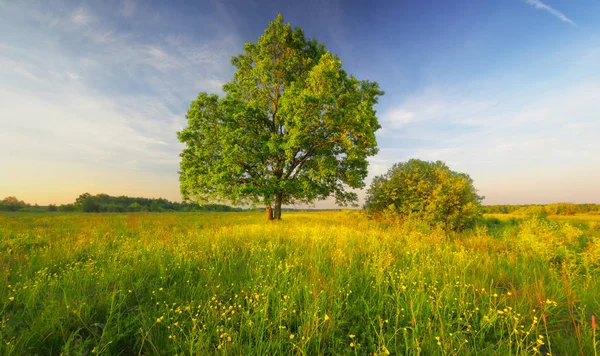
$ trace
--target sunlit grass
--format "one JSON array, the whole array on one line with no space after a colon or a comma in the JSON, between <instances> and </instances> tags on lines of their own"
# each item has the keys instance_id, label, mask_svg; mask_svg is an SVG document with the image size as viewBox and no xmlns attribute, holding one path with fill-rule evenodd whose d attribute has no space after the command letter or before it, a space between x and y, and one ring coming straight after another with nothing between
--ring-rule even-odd
<instances>
[{"instance_id":1,"label":"sunlit grass","mask_svg":"<svg viewBox=\"0 0 600 356\"><path fill-rule=\"evenodd\" d=\"M600 221L600 215L596 214L575 214L573 215L550 215L546 218L557 220L578 221ZM520 219L528 217L524 215L514 214L485 214L486 217L492 217L504 220L507 220L512 218L516 218Z\"/></svg>"},{"instance_id":2,"label":"sunlit grass","mask_svg":"<svg viewBox=\"0 0 600 356\"><path fill-rule=\"evenodd\" d=\"M501 221L488 218L479 228L456 236L415 223L403 226L373 222L356 212L287 213L281 222L265 223L262 213L205 214L0 214L1 259L0 320L1 353L21 354L99 353L108 354L384 354L594 354L594 335L590 317L600 315L600 228L596 222L575 224L539 219Z\"/></svg>"}]
</instances>

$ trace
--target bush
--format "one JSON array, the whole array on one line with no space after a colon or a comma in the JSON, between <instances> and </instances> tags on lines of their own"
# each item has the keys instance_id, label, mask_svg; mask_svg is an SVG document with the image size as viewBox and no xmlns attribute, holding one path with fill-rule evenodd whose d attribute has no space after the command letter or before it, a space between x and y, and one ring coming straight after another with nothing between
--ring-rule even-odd
<instances>
[{"instance_id":1,"label":"bush","mask_svg":"<svg viewBox=\"0 0 600 356\"><path fill-rule=\"evenodd\" d=\"M18 211L24 208L26 208L30 206L30 205L24 202L19 200L15 197L13 196L9 196L0 201L0 211Z\"/></svg>"},{"instance_id":2,"label":"bush","mask_svg":"<svg viewBox=\"0 0 600 356\"><path fill-rule=\"evenodd\" d=\"M514 212L514 214L519 215L523 215L528 218L531 218L536 217L542 219L546 218L548 214L547 210L543 206L539 205L529 205L531 206L526 206L519 209Z\"/></svg>"},{"instance_id":3,"label":"bush","mask_svg":"<svg viewBox=\"0 0 600 356\"><path fill-rule=\"evenodd\" d=\"M135 202L128 207L128 211L131 212L138 212L140 211L142 207L139 203Z\"/></svg>"},{"instance_id":4,"label":"bush","mask_svg":"<svg viewBox=\"0 0 600 356\"><path fill-rule=\"evenodd\" d=\"M420 219L433 226L437 225L449 229L458 231L472 225L480 214L479 210L482 197L477 195L471 178L467 174L451 171L442 161L432 162L413 159L405 163L397 163L384 175L375 177L367 193L365 207L370 214L381 215L394 215L405 219L409 216Z\"/></svg>"},{"instance_id":5,"label":"bush","mask_svg":"<svg viewBox=\"0 0 600 356\"><path fill-rule=\"evenodd\" d=\"M82 210L85 212L100 212L100 206L97 202L93 197L92 197L85 199L82 205Z\"/></svg>"},{"instance_id":6,"label":"bush","mask_svg":"<svg viewBox=\"0 0 600 356\"><path fill-rule=\"evenodd\" d=\"M58 210L61 212L74 212L79 210L79 207L74 204L63 204L58 207Z\"/></svg>"}]
</instances>

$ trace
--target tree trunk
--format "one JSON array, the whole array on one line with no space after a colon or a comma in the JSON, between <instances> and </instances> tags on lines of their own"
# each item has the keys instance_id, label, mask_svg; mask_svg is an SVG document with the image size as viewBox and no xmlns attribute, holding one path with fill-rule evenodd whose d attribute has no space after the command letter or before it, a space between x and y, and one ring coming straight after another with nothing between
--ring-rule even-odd
<instances>
[{"instance_id":1,"label":"tree trunk","mask_svg":"<svg viewBox=\"0 0 600 356\"><path fill-rule=\"evenodd\" d=\"M275 208L274 217L276 220L280 220L281 218L281 213L282 197L282 193L278 192L280 193L277 193L275 201Z\"/></svg>"},{"instance_id":2,"label":"tree trunk","mask_svg":"<svg viewBox=\"0 0 600 356\"><path fill-rule=\"evenodd\" d=\"M273 220L274 216L273 215L273 211L270 205L270 204L266 206L266 210L267 218L268 221Z\"/></svg>"}]
</instances>

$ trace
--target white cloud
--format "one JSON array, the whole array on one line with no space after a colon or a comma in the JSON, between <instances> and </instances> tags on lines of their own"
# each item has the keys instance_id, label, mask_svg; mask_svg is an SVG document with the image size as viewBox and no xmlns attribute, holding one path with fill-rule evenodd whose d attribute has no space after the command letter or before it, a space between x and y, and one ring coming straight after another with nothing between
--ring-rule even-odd
<instances>
[{"instance_id":1,"label":"white cloud","mask_svg":"<svg viewBox=\"0 0 600 356\"><path fill-rule=\"evenodd\" d=\"M42 82L40 78L29 71L20 65L18 64L14 64L12 68L14 72L15 73L19 75L34 81L38 82Z\"/></svg>"},{"instance_id":2,"label":"white cloud","mask_svg":"<svg viewBox=\"0 0 600 356\"><path fill-rule=\"evenodd\" d=\"M78 25L88 25L96 21L96 18L90 14L87 10L82 7L81 7L76 10L73 13L71 17L71 22L72 22Z\"/></svg>"},{"instance_id":3,"label":"white cloud","mask_svg":"<svg viewBox=\"0 0 600 356\"><path fill-rule=\"evenodd\" d=\"M496 148L499 151L504 152L508 152L513 150L517 150L521 151L526 150L528 151L537 150L551 149L551 146L560 142L557 138L536 138L523 141L515 141L507 142L497 145Z\"/></svg>"},{"instance_id":4,"label":"white cloud","mask_svg":"<svg viewBox=\"0 0 600 356\"><path fill-rule=\"evenodd\" d=\"M381 119L382 126L386 134L398 134L399 130L409 127L413 127L433 122L450 123L469 123L478 120L479 115L489 109L494 103L494 99L481 99L465 97L460 93L455 93L450 90L446 90L442 91L436 88L430 88L410 96L398 104L393 105L383 112Z\"/></svg>"},{"instance_id":5,"label":"white cloud","mask_svg":"<svg viewBox=\"0 0 600 356\"><path fill-rule=\"evenodd\" d=\"M577 26L574 22L561 12L553 8L539 0L526 0L527 4L531 5L537 9L540 9L546 11L556 17L562 21L570 24L574 26Z\"/></svg>"},{"instance_id":6,"label":"white cloud","mask_svg":"<svg viewBox=\"0 0 600 356\"><path fill-rule=\"evenodd\" d=\"M395 107L385 112L382 117L382 121L389 125L390 128L398 129L403 127L413 122L417 119L417 114L406 109L401 107Z\"/></svg>"},{"instance_id":7,"label":"white cloud","mask_svg":"<svg viewBox=\"0 0 600 356\"><path fill-rule=\"evenodd\" d=\"M111 101L86 93L76 92L63 88L63 93L48 100L32 97L24 93L0 90L1 95L0 116L19 120L7 120L0 123L3 131L18 141L27 143L23 151L39 152L43 156L51 152L60 153L57 157L65 157L75 159L85 158L70 150L66 147L86 147L85 151L94 154L94 158L113 158L119 161L124 157L134 155L142 158L162 157L162 147L169 144L159 137L164 137L169 124L161 122L157 128L149 128L145 134L132 127L132 123L148 119L141 112L135 117L129 116ZM15 147L4 141L3 150L11 150ZM173 145L175 140L172 138L168 140ZM174 137L175 133L171 131L168 135ZM167 111L161 115L170 115Z\"/></svg>"},{"instance_id":8,"label":"white cloud","mask_svg":"<svg viewBox=\"0 0 600 356\"><path fill-rule=\"evenodd\" d=\"M75 73L74 73L67 71L66 74L67 75L69 79L74 80L79 80L81 77Z\"/></svg>"}]
</instances>

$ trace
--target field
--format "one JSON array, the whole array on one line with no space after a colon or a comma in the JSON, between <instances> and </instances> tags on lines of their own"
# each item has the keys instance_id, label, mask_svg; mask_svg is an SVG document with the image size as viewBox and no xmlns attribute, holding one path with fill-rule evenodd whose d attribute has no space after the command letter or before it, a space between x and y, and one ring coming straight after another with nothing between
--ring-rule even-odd
<instances>
[{"instance_id":1,"label":"field","mask_svg":"<svg viewBox=\"0 0 600 356\"><path fill-rule=\"evenodd\" d=\"M599 337L591 319L600 319L600 221L563 221L532 218L526 220L485 218L478 228L458 234L448 234L413 221L403 225L373 222L357 212L285 213L282 221L267 223L260 213L40 214L0 214L0 318L0 354L105 354L110 355L195 354L292 354L303 355L330 354L442 354L512 355L516 354L597 355Z\"/></svg>"},{"instance_id":2,"label":"field","mask_svg":"<svg viewBox=\"0 0 600 356\"><path fill-rule=\"evenodd\" d=\"M581 221L590 222L600 222L600 215L596 214L575 214L573 215L551 215L547 216L548 219L553 220L561 220L569 222L577 222ZM515 219L523 219L528 217L524 215L514 214L485 214L485 217L498 219L502 220Z\"/></svg>"}]
</instances>

